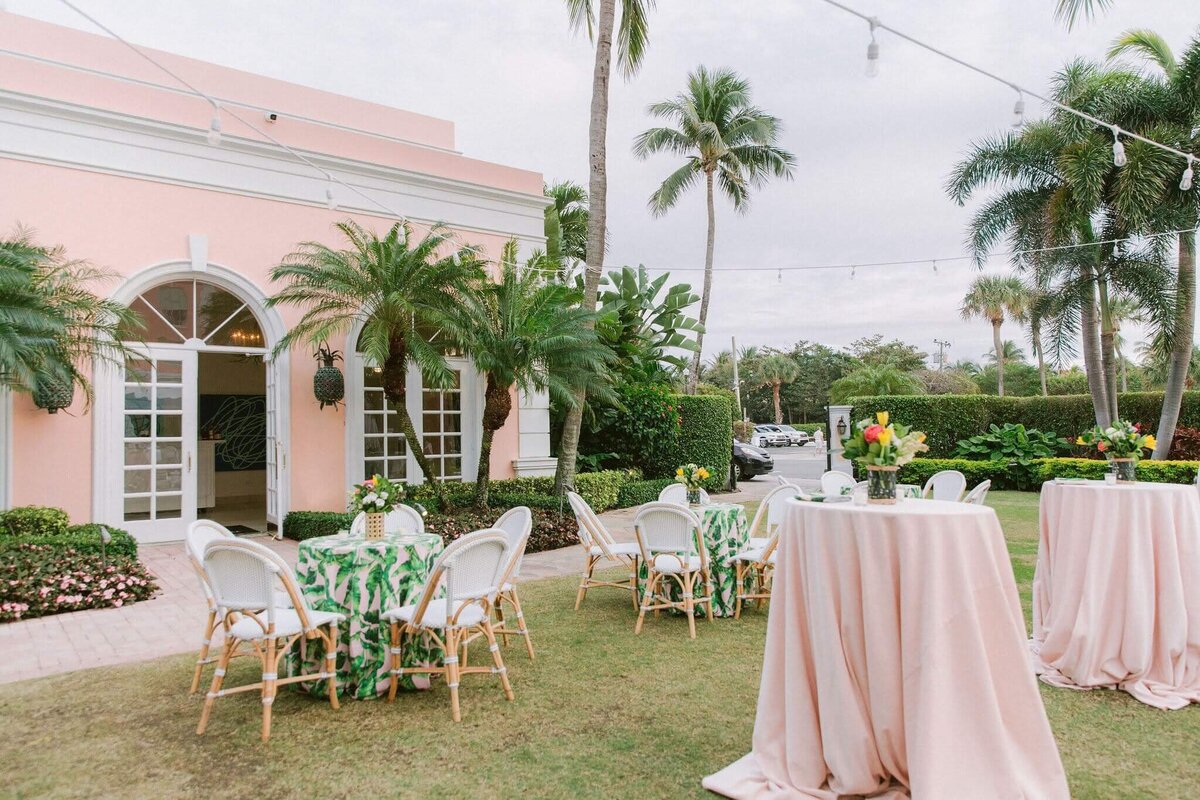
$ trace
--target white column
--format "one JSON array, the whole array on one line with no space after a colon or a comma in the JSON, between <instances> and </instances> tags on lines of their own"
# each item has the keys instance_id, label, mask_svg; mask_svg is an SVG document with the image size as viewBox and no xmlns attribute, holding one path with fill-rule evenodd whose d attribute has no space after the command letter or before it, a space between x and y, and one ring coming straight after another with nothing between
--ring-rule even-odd
<instances>
[{"instance_id":1,"label":"white column","mask_svg":"<svg viewBox=\"0 0 1200 800\"><path fill-rule=\"evenodd\" d=\"M543 475L553 475L557 466L557 459L550 455L550 403L548 395L545 391L529 393L518 391L518 423L519 437L518 458L513 460L514 469L518 477Z\"/></svg>"},{"instance_id":2,"label":"white column","mask_svg":"<svg viewBox=\"0 0 1200 800\"><path fill-rule=\"evenodd\" d=\"M849 436L852 426L851 413L854 406L846 405L829 405L828 412L829 447L831 469L853 475L852 463L843 456L844 439ZM845 434L839 435L839 422L843 427Z\"/></svg>"}]
</instances>

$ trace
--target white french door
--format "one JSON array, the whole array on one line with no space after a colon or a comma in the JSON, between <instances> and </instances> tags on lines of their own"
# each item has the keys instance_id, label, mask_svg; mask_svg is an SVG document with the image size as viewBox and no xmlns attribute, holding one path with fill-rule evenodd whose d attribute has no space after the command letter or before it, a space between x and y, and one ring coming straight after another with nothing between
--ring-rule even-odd
<instances>
[{"instance_id":1,"label":"white french door","mask_svg":"<svg viewBox=\"0 0 1200 800\"><path fill-rule=\"evenodd\" d=\"M177 348L149 347L127 360L121 375L122 411L117 421L122 447L113 456L121 479L121 526L143 542L183 540L188 525L197 518L196 498L197 386L197 351Z\"/></svg>"},{"instance_id":2,"label":"white french door","mask_svg":"<svg viewBox=\"0 0 1200 800\"><path fill-rule=\"evenodd\" d=\"M275 525L279 529L282 523L281 516L280 490L287 461L286 453L283 448L280 433L280 413L277 390L280 379L277 360L266 358L265 363L265 396L266 418L265 422L266 440L265 444L266 462L266 516L267 522Z\"/></svg>"}]
</instances>

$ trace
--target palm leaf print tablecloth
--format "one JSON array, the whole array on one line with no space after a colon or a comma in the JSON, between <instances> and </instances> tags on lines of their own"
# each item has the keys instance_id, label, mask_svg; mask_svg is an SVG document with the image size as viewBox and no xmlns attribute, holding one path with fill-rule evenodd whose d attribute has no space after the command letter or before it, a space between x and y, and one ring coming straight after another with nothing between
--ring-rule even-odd
<instances>
[{"instance_id":1,"label":"palm leaf print tablecloth","mask_svg":"<svg viewBox=\"0 0 1200 800\"><path fill-rule=\"evenodd\" d=\"M416 603L436 559L444 547L441 538L435 534L387 533L382 539L368 540L362 536L328 536L305 540L299 545L296 575L305 596L312 609L341 613L347 617L340 625L337 660L338 692L359 699L373 698L386 692L390 685L390 628L380 622L380 614L388 609ZM319 671L324 650L318 640L295 644L284 662L289 675L303 663L306 671ZM441 659L441 649L422 639L407 638L402 660L405 667L433 664ZM430 687L428 675L402 676L400 688L423 689ZM324 680L300 684L306 690L320 696L326 693Z\"/></svg>"},{"instance_id":2,"label":"palm leaf print tablecloth","mask_svg":"<svg viewBox=\"0 0 1200 800\"><path fill-rule=\"evenodd\" d=\"M736 568L732 558L748 548L749 536L749 526L745 510L742 505L731 503L713 503L690 508L700 518L702 539L706 548L713 585L713 614L717 617L733 616L736 602ZM670 597L674 600L681 601L682 597L678 584L673 581L667 581L663 585L667 587ZM645 563L640 568L643 591L647 574Z\"/></svg>"}]
</instances>

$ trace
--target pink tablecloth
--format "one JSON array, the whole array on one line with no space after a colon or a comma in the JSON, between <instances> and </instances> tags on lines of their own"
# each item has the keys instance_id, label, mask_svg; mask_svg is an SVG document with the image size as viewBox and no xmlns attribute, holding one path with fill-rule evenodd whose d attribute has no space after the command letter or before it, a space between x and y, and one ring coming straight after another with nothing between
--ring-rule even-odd
<instances>
[{"instance_id":1,"label":"pink tablecloth","mask_svg":"<svg viewBox=\"0 0 1200 800\"><path fill-rule=\"evenodd\" d=\"M1099 687L1121 688L1143 702L1163 709L1178 709L1200 700L1200 496L1195 486L1145 483L1109 486L1101 482L1047 484L1043 486L1040 507L1041 531L1033 594L1033 637L1031 645L1042 680L1052 685L1081 689Z\"/></svg>"},{"instance_id":2,"label":"pink tablecloth","mask_svg":"<svg viewBox=\"0 0 1200 800\"><path fill-rule=\"evenodd\" d=\"M891 507L790 503L781 530L752 753L703 781L704 787L732 798L813 798L827 800L847 796L938 800L1068 800L1065 775L1028 660L1025 628L1014 579L998 520L990 508L950 502L910 500Z\"/></svg>"}]
</instances>

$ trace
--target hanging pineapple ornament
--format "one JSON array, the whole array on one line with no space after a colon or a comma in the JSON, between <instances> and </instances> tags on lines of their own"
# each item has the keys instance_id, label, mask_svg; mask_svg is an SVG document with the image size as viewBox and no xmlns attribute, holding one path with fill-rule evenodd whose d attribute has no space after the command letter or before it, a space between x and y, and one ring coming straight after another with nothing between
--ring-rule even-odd
<instances>
[{"instance_id":1,"label":"hanging pineapple ornament","mask_svg":"<svg viewBox=\"0 0 1200 800\"><path fill-rule=\"evenodd\" d=\"M315 396L318 400L322 409L327 405L335 406L344 399L345 391L344 377L340 369L334 363L342 358L341 353L321 346L314 356L320 365L314 375L313 383Z\"/></svg>"},{"instance_id":2,"label":"hanging pineapple ornament","mask_svg":"<svg viewBox=\"0 0 1200 800\"><path fill-rule=\"evenodd\" d=\"M74 395L74 383L71 376L53 375L55 376L43 376L37 381L32 394L35 405L51 414L56 414L58 410L68 408L72 404Z\"/></svg>"}]
</instances>

